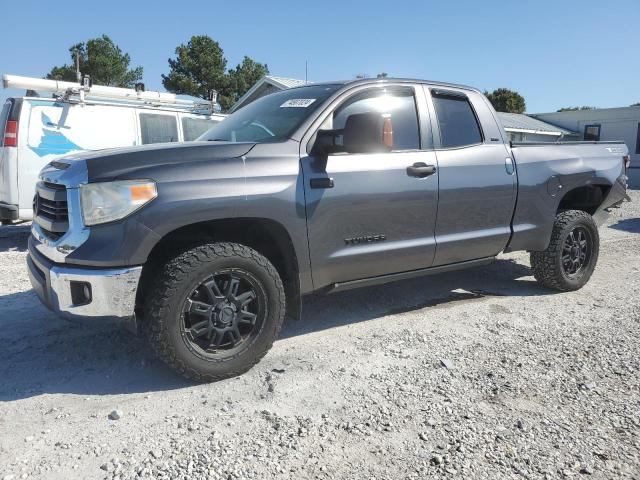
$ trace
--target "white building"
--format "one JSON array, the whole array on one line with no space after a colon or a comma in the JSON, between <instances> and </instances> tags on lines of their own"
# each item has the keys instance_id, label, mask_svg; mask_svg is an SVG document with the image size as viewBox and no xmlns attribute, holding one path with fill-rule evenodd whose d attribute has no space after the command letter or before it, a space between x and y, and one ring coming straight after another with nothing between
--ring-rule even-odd
<instances>
[{"instance_id":1,"label":"white building","mask_svg":"<svg viewBox=\"0 0 640 480\"><path fill-rule=\"evenodd\" d=\"M499 118L511 141L518 142L548 142L578 140L580 135L576 132L562 128L524 114L497 112Z\"/></svg>"},{"instance_id":2,"label":"white building","mask_svg":"<svg viewBox=\"0 0 640 480\"><path fill-rule=\"evenodd\" d=\"M570 111L537 114L533 115L538 119L580 133L579 140L624 141L629 149L631 156L631 167L628 173L630 186L634 188L640 188L640 106L628 107Z\"/></svg>"}]
</instances>

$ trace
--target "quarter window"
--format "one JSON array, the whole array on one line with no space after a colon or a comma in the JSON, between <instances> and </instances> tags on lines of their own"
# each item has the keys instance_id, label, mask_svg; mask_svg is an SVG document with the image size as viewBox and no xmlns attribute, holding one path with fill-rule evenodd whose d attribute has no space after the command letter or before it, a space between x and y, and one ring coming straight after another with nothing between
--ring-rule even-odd
<instances>
[{"instance_id":1,"label":"quarter window","mask_svg":"<svg viewBox=\"0 0 640 480\"><path fill-rule=\"evenodd\" d=\"M461 95L433 92L432 95L437 117L440 133L442 148L451 148L462 147L482 143L482 134L477 119L469 101L466 97Z\"/></svg>"},{"instance_id":2,"label":"quarter window","mask_svg":"<svg viewBox=\"0 0 640 480\"><path fill-rule=\"evenodd\" d=\"M587 141L599 141L600 139L600 131L601 127L598 123L597 125L586 125L584 131L584 140Z\"/></svg>"},{"instance_id":3,"label":"quarter window","mask_svg":"<svg viewBox=\"0 0 640 480\"><path fill-rule=\"evenodd\" d=\"M171 115L164 115L140 113L140 124L142 144L146 144L170 142L178 142L178 133L176 117Z\"/></svg>"},{"instance_id":4,"label":"quarter window","mask_svg":"<svg viewBox=\"0 0 640 480\"><path fill-rule=\"evenodd\" d=\"M637 135L636 144L635 154L640 154L640 123L638 123Z\"/></svg>"},{"instance_id":5,"label":"quarter window","mask_svg":"<svg viewBox=\"0 0 640 480\"><path fill-rule=\"evenodd\" d=\"M192 141L196 139L206 132L212 127L220 121L201 118L183 117L181 122L182 124L184 139L186 141Z\"/></svg>"},{"instance_id":6,"label":"quarter window","mask_svg":"<svg viewBox=\"0 0 640 480\"><path fill-rule=\"evenodd\" d=\"M415 150L420 148L420 138L416 105L412 88L388 88L384 89L367 90L352 97L334 111L332 119L332 125L326 125L322 128L343 129L347 120L350 115L375 112L381 115L390 117L393 127L393 151Z\"/></svg>"}]
</instances>

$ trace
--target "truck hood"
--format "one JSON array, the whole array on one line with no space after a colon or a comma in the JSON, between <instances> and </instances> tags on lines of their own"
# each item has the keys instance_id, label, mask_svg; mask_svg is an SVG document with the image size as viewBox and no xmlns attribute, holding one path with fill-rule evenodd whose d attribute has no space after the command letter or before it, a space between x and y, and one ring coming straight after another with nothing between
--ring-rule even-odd
<instances>
[{"instance_id":1,"label":"truck hood","mask_svg":"<svg viewBox=\"0 0 640 480\"><path fill-rule=\"evenodd\" d=\"M123 176L129 177L136 172L179 163L190 163L239 157L245 155L254 147L254 143L218 142L205 141L201 142L167 143L79 152L65 157L57 161L65 163L76 161L86 161L89 182L107 181L116 179Z\"/></svg>"}]
</instances>

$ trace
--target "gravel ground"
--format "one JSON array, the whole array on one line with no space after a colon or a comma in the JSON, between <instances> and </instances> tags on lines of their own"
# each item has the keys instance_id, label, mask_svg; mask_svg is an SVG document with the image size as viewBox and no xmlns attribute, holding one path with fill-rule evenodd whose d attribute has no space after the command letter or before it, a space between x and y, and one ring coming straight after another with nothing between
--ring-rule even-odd
<instances>
[{"instance_id":1,"label":"gravel ground","mask_svg":"<svg viewBox=\"0 0 640 480\"><path fill-rule=\"evenodd\" d=\"M131 479L341 478L360 479L444 478L640 478L640 279L640 192L634 190L632 197L601 230L602 246L598 267L589 284L579 292L561 294L538 287L531 276L526 253L507 254L490 266L306 300L303 321L288 324L273 349L257 367L239 378L207 385L193 385L179 379L155 360L142 340L107 325L78 325L59 319L44 309L30 290L25 265L27 226L0 227L0 479Z\"/></svg>"}]
</instances>

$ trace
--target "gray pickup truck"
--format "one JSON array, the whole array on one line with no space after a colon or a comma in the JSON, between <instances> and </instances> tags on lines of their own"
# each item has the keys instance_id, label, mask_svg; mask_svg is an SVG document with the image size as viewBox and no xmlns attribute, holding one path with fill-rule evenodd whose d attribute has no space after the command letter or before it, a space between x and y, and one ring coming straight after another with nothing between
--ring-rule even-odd
<instances>
[{"instance_id":1,"label":"gray pickup truck","mask_svg":"<svg viewBox=\"0 0 640 480\"><path fill-rule=\"evenodd\" d=\"M560 144L510 144L488 100L476 88L416 80L383 79L315 84L268 95L237 111L194 143L154 145L77 154L51 163L41 172L34 204L34 220L29 245L28 266L32 285L44 304L65 318L122 319L144 332L160 358L184 376L200 381L211 381L243 373L264 356L280 332L285 316L300 317L301 296L315 292L331 292L485 264L502 252L530 250L533 274L542 285L562 291L580 289L593 273L599 253L598 224L626 197L627 146L614 142L584 142Z\"/></svg>"}]
</instances>

